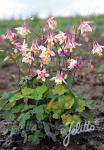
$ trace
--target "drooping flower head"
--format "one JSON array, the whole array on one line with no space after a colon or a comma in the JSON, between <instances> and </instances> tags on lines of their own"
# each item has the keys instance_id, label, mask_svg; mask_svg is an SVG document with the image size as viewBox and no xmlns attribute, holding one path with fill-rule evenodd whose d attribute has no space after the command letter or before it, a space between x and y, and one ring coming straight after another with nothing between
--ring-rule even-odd
<instances>
[{"instance_id":1,"label":"drooping flower head","mask_svg":"<svg viewBox=\"0 0 104 150\"><path fill-rule=\"evenodd\" d=\"M27 52L28 51L29 51L28 45L25 41L24 39L23 44L21 44L20 50L23 54Z\"/></svg>"},{"instance_id":2,"label":"drooping flower head","mask_svg":"<svg viewBox=\"0 0 104 150\"><path fill-rule=\"evenodd\" d=\"M94 54L98 54L96 55L102 56L104 46L101 45L96 41L93 42L93 46L92 53Z\"/></svg>"},{"instance_id":3,"label":"drooping flower head","mask_svg":"<svg viewBox=\"0 0 104 150\"><path fill-rule=\"evenodd\" d=\"M53 45L54 47L54 37L52 33L53 32L48 32L47 38L48 46L52 47Z\"/></svg>"},{"instance_id":4,"label":"drooping flower head","mask_svg":"<svg viewBox=\"0 0 104 150\"><path fill-rule=\"evenodd\" d=\"M69 63L69 66L67 67L71 70L80 68L79 67L79 62L78 64L77 60L73 59L70 59L68 63Z\"/></svg>"},{"instance_id":5,"label":"drooping flower head","mask_svg":"<svg viewBox=\"0 0 104 150\"><path fill-rule=\"evenodd\" d=\"M21 45L21 43L17 40L15 40L12 42L14 53L18 53L22 54Z\"/></svg>"},{"instance_id":6,"label":"drooping flower head","mask_svg":"<svg viewBox=\"0 0 104 150\"><path fill-rule=\"evenodd\" d=\"M37 75L37 79L42 79L40 80L45 81L48 76L49 78L49 74L45 71L47 70L45 69L41 70L37 70L36 72L38 76Z\"/></svg>"},{"instance_id":7,"label":"drooping flower head","mask_svg":"<svg viewBox=\"0 0 104 150\"><path fill-rule=\"evenodd\" d=\"M65 39L65 48L70 50L71 53L73 49L77 47L75 46L80 46L81 44L76 43L75 39L75 35L73 34L71 34L67 32L65 34L66 38Z\"/></svg>"},{"instance_id":8,"label":"drooping flower head","mask_svg":"<svg viewBox=\"0 0 104 150\"><path fill-rule=\"evenodd\" d=\"M63 48L63 50L61 47L59 50L58 48L58 53L59 55L66 56L67 55L69 51L68 50Z\"/></svg>"},{"instance_id":9,"label":"drooping flower head","mask_svg":"<svg viewBox=\"0 0 104 150\"><path fill-rule=\"evenodd\" d=\"M23 54L22 62L26 63L31 65L34 60L34 58L31 52L28 52Z\"/></svg>"},{"instance_id":10,"label":"drooping flower head","mask_svg":"<svg viewBox=\"0 0 104 150\"><path fill-rule=\"evenodd\" d=\"M42 67L44 65L50 64L48 63L51 61L51 57L49 56L47 57L40 57L39 62L40 60L40 66Z\"/></svg>"},{"instance_id":11,"label":"drooping flower head","mask_svg":"<svg viewBox=\"0 0 104 150\"><path fill-rule=\"evenodd\" d=\"M48 64L51 60L51 56L55 56L55 55L54 51L49 48L51 47L48 47L40 46L41 53L39 57L40 59L41 66L44 64Z\"/></svg>"},{"instance_id":12,"label":"drooping flower head","mask_svg":"<svg viewBox=\"0 0 104 150\"><path fill-rule=\"evenodd\" d=\"M55 54L53 50L49 47L40 46L40 50L42 51L40 55L41 59L43 57L45 57L55 56Z\"/></svg>"},{"instance_id":13,"label":"drooping flower head","mask_svg":"<svg viewBox=\"0 0 104 150\"><path fill-rule=\"evenodd\" d=\"M51 17L49 18L48 19L48 25L51 30L54 30L57 26L57 22L53 19L55 18Z\"/></svg>"},{"instance_id":14,"label":"drooping flower head","mask_svg":"<svg viewBox=\"0 0 104 150\"><path fill-rule=\"evenodd\" d=\"M13 40L15 35L13 31L12 33L12 30L8 29L7 28L5 38L11 41L12 43Z\"/></svg>"},{"instance_id":15,"label":"drooping flower head","mask_svg":"<svg viewBox=\"0 0 104 150\"><path fill-rule=\"evenodd\" d=\"M57 41L60 45L61 44L65 41L66 37L64 32L60 32L59 34L55 35L54 39L56 43Z\"/></svg>"},{"instance_id":16,"label":"drooping flower head","mask_svg":"<svg viewBox=\"0 0 104 150\"><path fill-rule=\"evenodd\" d=\"M20 34L23 38L27 38L25 37L29 34L27 33L30 33L30 31L26 23L24 22L22 26L17 28L16 29L18 34Z\"/></svg>"},{"instance_id":17,"label":"drooping flower head","mask_svg":"<svg viewBox=\"0 0 104 150\"><path fill-rule=\"evenodd\" d=\"M64 82L66 85L66 82L63 77L62 74L63 73L59 71L57 72L55 77L51 78L51 80L54 80L56 84L62 84Z\"/></svg>"},{"instance_id":18,"label":"drooping flower head","mask_svg":"<svg viewBox=\"0 0 104 150\"><path fill-rule=\"evenodd\" d=\"M39 51L39 47L38 42L35 38L35 40L33 40L31 48L31 51L35 53L36 55Z\"/></svg>"},{"instance_id":19,"label":"drooping flower head","mask_svg":"<svg viewBox=\"0 0 104 150\"><path fill-rule=\"evenodd\" d=\"M93 29L89 24L94 22L88 21L80 21L80 24L78 29L81 31L81 34L88 32L92 32L93 30Z\"/></svg>"}]
</instances>

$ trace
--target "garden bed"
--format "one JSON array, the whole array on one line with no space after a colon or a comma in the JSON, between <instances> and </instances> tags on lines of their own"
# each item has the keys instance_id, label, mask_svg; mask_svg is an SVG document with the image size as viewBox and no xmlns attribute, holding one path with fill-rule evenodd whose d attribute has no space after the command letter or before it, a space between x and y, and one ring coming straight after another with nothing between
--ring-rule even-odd
<instances>
[{"instance_id":1,"label":"garden bed","mask_svg":"<svg viewBox=\"0 0 104 150\"><path fill-rule=\"evenodd\" d=\"M8 136L10 135L4 136L0 135L0 141L1 147L0 145L0 150L11 149L16 150L31 150L35 149L46 150L52 149L53 150L59 149L57 150L65 150L63 149L70 150L104 150L104 74L99 74L94 72L87 74L86 70L85 72L83 72L79 73L78 78L78 80L74 83L73 88L77 95L84 95L85 97L93 99L95 102L96 103L100 105L100 110L95 112L94 113L94 117L95 115L97 120L99 119L100 124L98 129L92 133L83 133L79 135L71 136L71 140L70 144L67 148L63 147L62 142L63 141L58 141L58 142L54 144L53 142L49 140L43 141L41 145L35 146L29 144L25 145L22 144L22 139L21 141L20 135L13 135L13 137ZM17 73L17 70L14 64L10 63L8 63L6 64L1 66L0 71L0 92L9 91L15 88L15 90L17 86L14 80L13 75ZM2 127L6 126L6 123L2 121L0 123L0 130L1 132L3 128ZM93 62L98 65L99 59L98 62ZM103 59L102 57L102 60L99 61L102 61Z\"/></svg>"}]
</instances>

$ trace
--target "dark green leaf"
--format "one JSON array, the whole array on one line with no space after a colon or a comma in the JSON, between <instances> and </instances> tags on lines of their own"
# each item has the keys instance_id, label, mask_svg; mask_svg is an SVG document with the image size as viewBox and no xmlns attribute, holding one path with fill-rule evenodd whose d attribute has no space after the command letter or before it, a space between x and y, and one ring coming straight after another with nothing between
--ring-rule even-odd
<instances>
[{"instance_id":1,"label":"dark green leaf","mask_svg":"<svg viewBox=\"0 0 104 150\"><path fill-rule=\"evenodd\" d=\"M47 91L47 87L44 85L40 86L39 86L33 90L32 97L36 100L41 100L43 96L43 94Z\"/></svg>"},{"instance_id":2,"label":"dark green leaf","mask_svg":"<svg viewBox=\"0 0 104 150\"><path fill-rule=\"evenodd\" d=\"M5 113L4 111L3 118L8 121L13 121L15 118L14 114L11 112L10 111L6 111Z\"/></svg>"}]
</instances>

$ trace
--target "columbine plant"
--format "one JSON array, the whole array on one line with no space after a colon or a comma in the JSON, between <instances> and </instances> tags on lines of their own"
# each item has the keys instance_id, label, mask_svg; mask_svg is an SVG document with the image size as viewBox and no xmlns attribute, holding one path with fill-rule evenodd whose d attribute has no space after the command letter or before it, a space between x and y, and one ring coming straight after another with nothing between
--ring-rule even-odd
<instances>
[{"instance_id":1,"label":"columbine plant","mask_svg":"<svg viewBox=\"0 0 104 150\"><path fill-rule=\"evenodd\" d=\"M4 111L3 115L4 119L9 121L13 121L9 129L12 133L16 132L20 132L24 138L24 142L30 141L35 144L39 144L41 140L47 136L52 138L55 142L57 137L61 137L66 135L68 131L68 128L72 122L76 123L82 120L89 120L92 118L91 115L92 109L95 109L95 106L91 100L87 99L82 96L79 97L74 94L71 89L71 83L72 78L76 72L80 70L81 66L81 62L76 54L76 49L82 45L76 41L76 35L72 33L67 32L63 32L57 29L57 23L53 18L49 18L46 23L42 30L42 38L38 39L34 38L30 45L28 42L28 35L32 33L25 22L21 27L16 28L14 33L12 30L8 29L4 38L10 45L10 50L6 53L8 54L5 60L9 59L14 61L18 68L18 90L7 93L4 93L0 100L0 108ZM88 32L92 32L93 28L88 24L92 22L81 21L78 29L85 40L88 39ZM92 53L95 54L101 55L103 51L103 46L99 45L96 40L94 41ZM63 127L65 132L61 132Z\"/></svg>"}]
</instances>

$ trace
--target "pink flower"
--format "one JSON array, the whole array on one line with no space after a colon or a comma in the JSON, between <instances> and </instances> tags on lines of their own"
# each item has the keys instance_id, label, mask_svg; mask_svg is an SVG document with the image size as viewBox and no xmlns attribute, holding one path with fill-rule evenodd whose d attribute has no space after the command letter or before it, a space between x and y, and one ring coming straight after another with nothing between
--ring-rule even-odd
<instances>
[{"instance_id":1,"label":"pink flower","mask_svg":"<svg viewBox=\"0 0 104 150\"><path fill-rule=\"evenodd\" d=\"M52 33L53 32L48 32L47 41L45 41L49 43L47 44L51 47L54 46L54 37Z\"/></svg>"},{"instance_id":2,"label":"pink flower","mask_svg":"<svg viewBox=\"0 0 104 150\"><path fill-rule=\"evenodd\" d=\"M16 28L18 34L20 34L24 39L28 34L29 32L30 34L30 31L26 23L25 23L20 27Z\"/></svg>"},{"instance_id":3,"label":"pink flower","mask_svg":"<svg viewBox=\"0 0 104 150\"><path fill-rule=\"evenodd\" d=\"M22 62L30 64L32 64L32 61L34 61L34 59L31 52L29 52L24 54L23 55Z\"/></svg>"},{"instance_id":4,"label":"pink flower","mask_svg":"<svg viewBox=\"0 0 104 150\"><path fill-rule=\"evenodd\" d=\"M104 46L101 45L96 41L93 42L93 46L92 53L94 54L98 54L96 55L102 56Z\"/></svg>"},{"instance_id":5,"label":"pink flower","mask_svg":"<svg viewBox=\"0 0 104 150\"><path fill-rule=\"evenodd\" d=\"M29 51L28 44L24 42L26 41L24 39L23 44L17 45L19 46L19 50L23 56L24 54L25 56L26 52L28 52Z\"/></svg>"},{"instance_id":6,"label":"pink flower","mask_svg":"<svg viewBox=\"0 0 104 150\"><path fill-rule=\"evenodd\" d=\"M18 53L18 52L22 54L21 47L21 43L19 41L15 40L12 42L12 44L14 47L13 46L14 52L14 53Z\"/></svg>"},{"instance_id":7,"label":"pink flower","mask_svg":"<svg viewBox=\"0 0 104 150\"><path fill-rule=\"evenodd\" d=\"M13 39L15 35L10 29L7 29L5 38L11 41L13 41Z\"/></svg>"},{"instance_id":8,"label":"pink flower","mask_svg":"<svg viewBox=\"0 0 104 150\"><path fill-rule=\"evenodd\" d=\"M52 51L50 47L45 48L47 47L41 46L40 45L40 50L42 50L42 51L39 57L40 59L41 66L43 66L43 64L48 64L51 60L51 56L55 56L55 54L53 50Z\"/></svg>"},{"instance_id":9,"label":"pink flower","mask_svg":"<svg viewBox=\"0 0 104 150\"><path fill-rule=\"evenodd\" d=\"M13 44L15 53L19 52L23 55L25 55L28 50L29 52L28 44L24 42L26 41L24 40L22 45L18 40L16 40L11 43Z\"/></svg>"},{"instance_id":10,"label":"pink flower","mask_svg":"<svg viewBox=\"0 0 104 150\"><path fill-rule=\"evenodd\" d=\"M45 69L41 70L37 70L36 72L38 76L37 79L42 79L40 80L45 81L48 76L49 78L49 74L45 71L47 70Z\"/></svg>"},{"instance_id":11,"label":"pink flower","mask_svg":"<svg viewBox=\"0 0 104 150\"><path fill-rule=\"evenodd\" d=\"M63 81L66 85L66 82L62 76L62 72L58 71L55 77L54 77L49 80L54 80L56 84L62 84Z\"/></svg>"},{"instance_id":12,"label":"pink flower","mask_svg":"<svg viewBox=\"0 0 104 150\"><path fill-rule=\"evenodd\" d=\"M46 65L51 61L51 57L47 56L49 57L40 57L41 68L42 67L44 63Z\"/></svg>"},{"instance_id":13,"label":"pink flower","mask_svg":"<svg viewBox=\"0 0 104 150\"><path fill-rule=\"evenodd\" d=\"M57 25L57 22L52 18L54 17L50 17L48 20L48 25L51 30L55 29Z\"/></svg>"},{"instance_id":14,"label":"pink flower","mask_svg":"<svg viewBox=\"0 0 104 150\"><path fill-rule=\"evenodd\" d=\"M80 21L80 24L78 29L81 30L81 34L88 32L92 32L93 30L93 29L89 24L94 22L88 21Z\"/></svg>"},{"instance_id":15,"label":"pink flower","mask_svg":"<svg viewBox=\"0 0 104 150\"><path fill-rule=\"evenodd\" d=\"M73 49L77 47L75 46L81 46L81 44L76 43L75 40L75 35L73 34L71 34L67 32L68 33L65 33L66 38L65 41L65 47L66 49L70 49L70 51L71 53Z\"/></svg>"},{"instance_id":16,"label":"pink flower","mask_svg":"<svg viewBox=\"0 0 104 150\"><path fill-rule=\"evenodd\" d=\"M59 42L59 44L61 44L65 41L66 37L64 32L60 32L59 34L55 35L54 40L56 41L54 42Z\"/></svg>"},{"instance_id":17,"label":"pink flower","mask_svg":"<svg viewBox=\"0 0 104 150\"><path fill-rule=\"evenodd\" d=\"M71 70L80 68L79 67L79 65L77 61L78 60L73 59L70 59L69 62L69 66L67 67Z\"/></svg>"},{"instance_id":18,"label":"pink flower","mask_svg":"<svg viewBox=\"0 0 104 150\"><path fill-rule=\"evenodd\" d=\"M55 54L53 50L52 51L50 47L48 47L40 46L40 50L42 50L41 54L40 55L41 59L42 57L46 57L55 56Z\"/></svg>"},{"instance_id":19,"label":"pink flower","mask_svg":"<svg viewBox=\"0 0 104 150\"><path fill-rule=\"evenodd\" d=\"M37 40L33 40L31 48L31 52L32 50L35 54L38 53L39 49L38 41Z\"/></svg>"},{"instance_id":20,"label":"pink flower","mask_svg":"<svg viewBox=\"0 0 104 150\"><path fill-rule=\"evenodd\" d=\"M58 50L58 54L61 55L66 56L68 54L68 50L64 49L59 48L61 49Z\"/></svg>"}]
</instances>

